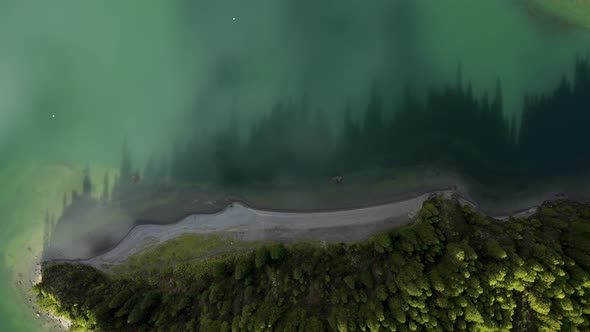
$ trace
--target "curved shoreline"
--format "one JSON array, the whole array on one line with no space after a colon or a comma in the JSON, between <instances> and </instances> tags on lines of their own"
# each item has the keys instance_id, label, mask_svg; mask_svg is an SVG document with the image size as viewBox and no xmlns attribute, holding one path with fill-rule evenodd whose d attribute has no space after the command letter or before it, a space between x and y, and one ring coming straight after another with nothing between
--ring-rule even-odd
<instances>
[{"instance_id":1,"label":"curved shoreline","mask_svg":"<svg viewBox=\"0 0 590 332\"><path fill-rule=\"evenodd\" d=\"M390 204L395 204L414 199L423 195L431 195L442 192L449 191L457 191L457 185L447 186L430 187L427 189L421 189L403 192L392 198L386 200L372 201L370 203L360 204L351 207L332 209L275 209L263 207L259 207L246 199L234 194L227 194L221 201L225 204L215 210L209 211L194 211L185 213L175 221L167 223L144 219L139 219L134 222L132 227L113 245L105 249L95 253L86 258L66 259L46 259L42 262L80 262L93 259L97 257L105 254L114 249L128 237L132 233L135 228L145 226L170 226L177 225L190 216L199 215L214 216L222 213L236 203L240 204L250 209L262 211L282 213L296 213L300 214L311 213L324 213L348 211L377 207ZM466 201L472 201L466 198L465 198Z\"/></svg>"},{"instance_id":2,"label":"curved shoreline","mask_svg":"<svg viewBox=\"0 0 590 332\"><path fill-rule=\"evenodd\" d=\"M235 234L240 233L255 240L268 238L289 239L315 239L325 237L344 237L351 236L350 230L354 230L353 238L359 232L366 236L370 227L375 228L389 219L388 227L400 226L412 222L415 215L420 209L424 201L435 195L455 198L463 205L469 205L475 210L495 219L504 220L513 215L526 215L534 213L539 205L518 209L507 215L496 216L483 210L474 202L458 191L456 186L448 186L441 189L413 195L407 193L403 196L410 198L368 204L359 208L307 211L306 212L253 208L249 202L238 197L228 196L223 200L229 202L217 211L206 213L190 213L176 222L168 224L136 223L121 240L109 249L87 258L73 259L48 259L44 263L57 263L64 262L88 264L99 268L103 264L119 263L136 253L182 235L187 234L230 233ZM141 248L136 248L139 243L149 238L157 238L157 243ZM321 234L322 230L326 231L331 230L330 234ZM339 228L340 234L334 234L334 230Z\"/></svg>"}]
</instances>

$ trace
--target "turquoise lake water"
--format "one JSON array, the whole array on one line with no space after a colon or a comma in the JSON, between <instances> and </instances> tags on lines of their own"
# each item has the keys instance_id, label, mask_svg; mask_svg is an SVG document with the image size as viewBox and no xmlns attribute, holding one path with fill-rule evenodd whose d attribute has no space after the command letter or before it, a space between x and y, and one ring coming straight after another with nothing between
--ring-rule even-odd
<instances>
[{"instance_id":1,"label":"turquoise lake water","mask_svg":"<svg viewBox=\"0 0 590 332\"><path fill-rule=\"evenodd\" d=\"M558 20L532 14L515 1L425 0L371 1L369 5L355 0L318 2L298 0L214 1L114 1L86 2L59 0L45 3L5 0L0 6L0 284L0 331L42 331L52 327L36 316L22 290L27 286L28 276L42 247L45 214L60 214L63 193L80 188L83 168L89 164L97 175L118 166L121 143L126 136L133 145L136 160L145 160L150 153L165 151L177 132L189 129L205 132L216 128L230 117L232 100L238 99L245 105L240 116L245 122L258 116L275 100L299 94L305 86L314 105L323 108L328 117L341 118L342 100L361 101L366 91L358 91L380 75L388 79L405 78L410 67L429 81L417 83L417 90L454 79L458 66L472 82L475 92L493 89L496 78L502 78L506 116L518 115L524 93L545 91L553 87L564 74L569 75L576 55L586 52L590 41L590 31L573 27ZM185 115L196 105L204 109L193 122L187 121ZM393 63L385 61L386 55L397 60Z\"/></svg>"}]
</instances>

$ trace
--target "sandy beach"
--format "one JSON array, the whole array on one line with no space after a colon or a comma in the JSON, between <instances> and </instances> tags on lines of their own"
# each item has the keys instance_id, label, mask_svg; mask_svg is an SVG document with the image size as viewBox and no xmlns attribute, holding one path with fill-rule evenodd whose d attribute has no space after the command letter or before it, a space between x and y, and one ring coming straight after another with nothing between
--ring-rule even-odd
<instances>
[{"instance_id":1,"label":"sandy beach","mask_svg":"<svg viewBox=\"0 0 590 332\"><path fill-rule=\"evenodd\" d=\"M495 215L481 209L479 205L466 197L456 188L432 191L412 197L366 207L331 211L301 212L257 209L238 199L230 200L227 206L215 213L197 213L186 216L176 223L168 224L142 224L133 227L116 246L105 252L88 259L72 259L52 260L48 262L76 262L90 265L98 269L109 272L109 266L123 263L132 255L185 234L217 234L231 237L238 241L272 241L291 242L299 240L317 240L331 242L347 242L362 241L379 232L408 224L414 221L424 202L431 197L438 196L448 199L455 198L461 205L469 205L472 209L500 221L507 220L510 216L519 217L527 216L536 212L539 204L514 210L510 213ZM37 319L45 319L47 324L51 324L52 330L63 331L69 329L70 323L64 319L40 312L33 304L35 300L32 294L22 291L31 308L37 315ZM21 275L21 287L26 290L41 280L41 253L34 255L34 262L27 276Z\"/></svg>"},{"instance_id":2,"label":"sandy beach","mask_svg":"<svg viewBox=\"0 0 590 332\"><path fill-rule=\"evenodd\" d=\"M315 240L335 242L350 242L363 240L376 233L412 222L426 200L435 194L447 198L455 197L462 205L469 205L474 209L481 212L478 205L463 197L453 190L442 190L423 194L408 199L362 208L321 212L286 212L262 210L246 206L243 202L233 202L217 213L209 214L195 214L187 216L177 223L165 225L144 224L133 227L125 237L113 248L99 255L88 259L54 260L53 262L67 261L84 263L104 270L103 265L120 264L136 253L185 234L220 234L233 237L237 241L273 241L290 242L298 240ZM516 211L510 215L526 216L535 212L537 207L528 207ZM490 216L499 220L507 219L508 215Z\"/></svg>"}]
</instances>

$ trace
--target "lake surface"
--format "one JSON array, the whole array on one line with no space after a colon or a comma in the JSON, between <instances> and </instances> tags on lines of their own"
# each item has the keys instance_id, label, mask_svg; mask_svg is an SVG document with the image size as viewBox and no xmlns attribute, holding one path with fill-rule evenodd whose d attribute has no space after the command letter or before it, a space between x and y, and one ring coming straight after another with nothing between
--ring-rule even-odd
<instances>
[{"instance_id":1,"label":"lake surface","mask_svg":"<svg viewBox=\"0 0 590 332\"><path fill-rule=\"evenodd\" d=\"M52 327L36 317L18 283L20 272L26 280L42 248L46 214L60 216L63 194L81 190L82 170L88 165L100 185L103 173L119 168L122 141L127 137L137 165L144 165L150 155L167 154L179 132L200 135L225 127L232 115L233 105L239 104L238 123L242 136L276 101L308 95L310 106L321 108L329 123L342 118L347 100L354 108L364 107L369 88L374 81L385 82L383 88L401 92L384 96L385 103L398 103L404 84L410 84L418 96L426 93L428 88L455 81L459 68L466 85L469 80L474 93L493 92L498 77L502 82L504 118L519 121L524 94L553 91L563 75L572 78L575 57L588 51L590 31L569 26L558 19L536 14L509 0L477 2L468 0L373 1L362 5L359 1L261 0L246 3L238 0L212 1L122 1L109 0L94 4L62 0L48 4L8 1L0 6L0 181L0 284L0 331L42 331Z\"/></svg>"}]
</instances>

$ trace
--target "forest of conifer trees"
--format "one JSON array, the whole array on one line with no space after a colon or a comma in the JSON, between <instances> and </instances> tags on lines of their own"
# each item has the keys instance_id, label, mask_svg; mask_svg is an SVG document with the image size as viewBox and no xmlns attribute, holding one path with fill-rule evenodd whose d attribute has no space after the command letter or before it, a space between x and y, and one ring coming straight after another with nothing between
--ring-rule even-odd
<instances>
[{"instance_id":1,"label":"forest of conifer trees","mask_svg":"<svg viewBox=\"0 0 590 332\"><path fill-rule=\"evenodd\" d=\"M35 287L40 307L73 320L73 330L112 331L334 331L547 331L585 331L589 329L590 299L590 205L566 201L548 202L533 216L499 222L485 217L458 203L437 198L425 203L416 223L377 235L369 241L350 244L337 243L321 246L305 242L286 246L279 243L269 243L242 252L112 276L104 274L89 266L74 264L50 264L43 267L43 281Z\"/></svg>"}]
</instances>

